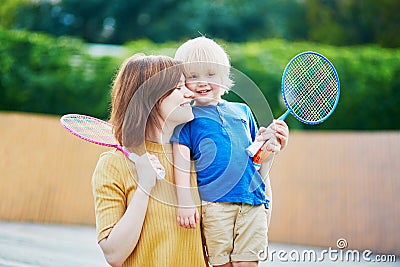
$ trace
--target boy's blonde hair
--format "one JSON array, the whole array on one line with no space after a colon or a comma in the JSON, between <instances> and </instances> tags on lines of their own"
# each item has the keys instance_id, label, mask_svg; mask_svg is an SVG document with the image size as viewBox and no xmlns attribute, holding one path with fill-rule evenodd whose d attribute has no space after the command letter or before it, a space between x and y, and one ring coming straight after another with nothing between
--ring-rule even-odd
<instances>
[{"instance_id":1,"label":"boy's blonde hair","mask_svg":"<svg viewBox=\"0 0 400 267\"><path fill-rule=\"evenodd\" d=\"M187 41L178 48L175 54L175 59L185 63L184 66L184 75L187 77L191 72L195 72L200 70L204 70L212 72L217 75L220 75L222 79L221 84L226 93L234 84L230 78L230 62L227 54L221 46L214 41L206 37L202 36Z\"/></svg>"}]
</instances>

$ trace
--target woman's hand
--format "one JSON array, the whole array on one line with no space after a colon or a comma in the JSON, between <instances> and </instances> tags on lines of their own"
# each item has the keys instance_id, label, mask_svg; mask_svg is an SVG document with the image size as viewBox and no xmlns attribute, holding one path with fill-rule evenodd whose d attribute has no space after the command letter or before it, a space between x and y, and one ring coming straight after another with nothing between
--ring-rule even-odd
<instances>
[{"instance_id":1,"label":"woman's hand","mask_svg":"<svg viewBox=\"0 0 400 267\"><path fill-rule=\"evenodd\" d=\"M163 166L162 165L159 161L157 157L148 153L145 153L137 159L135 161L136 170L138 175L138 182L139 188L141 188L144 192L149 193L150 193L154 186L155 186L157 178L157 174L156 170L158 169L160 170L164 170Z\"/></svg>"},{"instance_id":2,"label":"woman's hand","mask_svg":"<svg viewBox=\"0 0 400 267\"><path fill-rule=\"evenodd\" d=\"M122 266L137 245L140 237L148 205L150 192L156 184L157 176L156 169L165 170L156 156L146 153L134 160L137 174L137 180L138 186L131 199L123 215L113 227L109 235L100 241L99 244L106 260L111 266Z\"/></svg>"}]
</instances>

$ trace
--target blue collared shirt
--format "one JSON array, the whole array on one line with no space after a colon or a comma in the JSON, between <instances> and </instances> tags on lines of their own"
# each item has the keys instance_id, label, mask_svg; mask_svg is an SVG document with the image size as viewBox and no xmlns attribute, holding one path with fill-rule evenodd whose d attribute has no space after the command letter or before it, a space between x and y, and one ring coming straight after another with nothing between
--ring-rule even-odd
<instances>
[{"instance_id":1,"label":"blue collared shirt","mask_svg":"<svg viewBox=\"0 0 400 267\"><path fill-rule=\"evenodd\" d=\"M249 107L246 104L223 101L216 105L202 106L193 106L194 120L176 127L170 142L177 142L186 146L190 149L192 157L195 163L197 175L199 193L202 200L213 202L231 202L246 203L252 205L265 204L269 202L266 198L264 181L252 162L252 158L248 156L245 150L255 138L258 129L256 123Z\"/></svg>"}]
</instances>

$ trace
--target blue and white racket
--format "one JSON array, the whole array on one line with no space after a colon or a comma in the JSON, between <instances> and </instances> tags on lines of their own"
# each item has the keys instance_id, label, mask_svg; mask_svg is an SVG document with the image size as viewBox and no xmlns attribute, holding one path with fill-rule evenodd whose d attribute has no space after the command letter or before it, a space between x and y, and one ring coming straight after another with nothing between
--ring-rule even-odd
<instances>
[{"instance_id":1,"label":"blue and white racket","mask_svg":"<svg viewBox=\"0 0 400 267\"><path fill-rule=\"evenodd\" d=\"M340 83L338 75L332 63L324 56L315 52L309 51L298 54L292 58L285 68L282 77L281 89L284 102L288 109L278 120L284 120L287 116L290 113L302 123L311 124L319 124L326 120L333 112L338 104L340 92ZM254 157L265 142L254 141L246 150L250 157Z\"/></svg>"}]
</instances>

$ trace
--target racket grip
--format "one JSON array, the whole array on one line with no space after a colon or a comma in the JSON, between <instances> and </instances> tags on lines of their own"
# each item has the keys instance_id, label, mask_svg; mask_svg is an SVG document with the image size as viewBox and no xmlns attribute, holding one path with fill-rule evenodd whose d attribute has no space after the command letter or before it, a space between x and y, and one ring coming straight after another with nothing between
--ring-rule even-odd
<instances>
[{"instance_id":1,"label":"racket grip","mask_svg":"<svg viewBox=\"0 0 400 267\"><path fill-rule=\"evenodd\" d=\"M250 146L246 148L246 152L250 157L254 157L255 154L256 156L257 151L259 151L261 147L262 147L265 142L266 141L254 141Z\"/></svg>"},{"instance_id":2,"label":"racket grip","mask_svg":"<svg viewBox=\"0 0 400 267\"><path fill-rule=\"evenodd\" d=\"M253 157L253 163L257 171L258 170L262 167L261 166L262 162L272 154L272 152L265 150L258 150L256 154Z\"/></svg>"},{"instance_id":3,"label":"racket grip","mask_svg":"<svg viewBox=\"0 0 400 267\"><path fill-rule=\"evenodd\" d=\"M254 141L246 150L247 154L254 159L252 160L257 171L258 170L261 168L261 164L266 158L272 154L273 153L266 150L261 150L261 148L266 141Z\"/></svg>"},{"instance_id":4,"label":"racket grip","mask_svg":"<svg viewBox=\"0 0 400 267\"><path fill-rule=\"evenodd\" d=\"M157 179L161 180L165 178L165 170L155 169L157 177ZM133 153L129 153L128 157L132 162L136 162L136 160L140 157L137 154Z\"/></svg>"}]
</instances>

